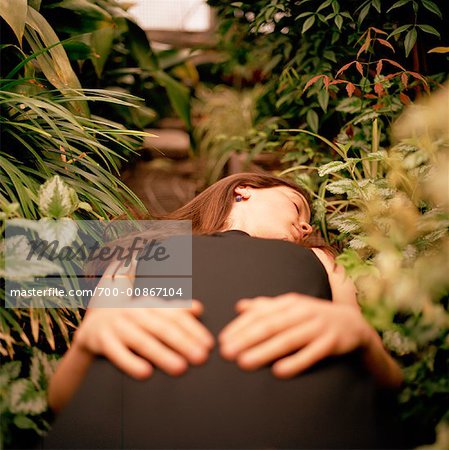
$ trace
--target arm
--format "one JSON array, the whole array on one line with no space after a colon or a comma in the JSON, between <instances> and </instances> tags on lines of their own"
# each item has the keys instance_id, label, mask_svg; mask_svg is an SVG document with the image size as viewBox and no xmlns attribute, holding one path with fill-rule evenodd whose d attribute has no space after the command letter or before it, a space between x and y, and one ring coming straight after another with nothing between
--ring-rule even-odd
<instances>
[{"instance_id":1,"label":"arm","mask_svg":"<svg viewBox=\"0 0 449 450\"><path fill-rule=\"evenodd\" d=\"M378 383L383 386L392 387L397 387L401 385L403 381L403 375L400 367L384 347L381 339L377 332L367 323L366 337L362 346L362 356L365 367L371 372ZM315 248L311 248L323 264L327 271L332 292L333 300L336 304L342 304L354 306L360 311L357 299L357 290L351 279L347 276L343 267L336 264L334 258L322 250Z\"/></svg>"},{"instance_id":2,"label":"arm","mask_svg":"<svg viewBox=\"0 0 449 450\"><path fill-rule=\"evenodd\" d=\"M213 336L194 316L200 316L203 309L200 302L193 300L191 308L147 308L127 307L111 308L107 306L111 299L95 297L91 299L91 304L103 304L104 307L89 307L82 323L76 332L71 346L60 362L55 373L50 381L48 396L49 405L56 412L60 411L71 398L81 383L96 355L103 355L124 372L137 379L144 379L152 375L153 364L174 377L184 373L189 364L201 364L207 359L209 350L213 347ZM118 288L118 292L125 291L127 287L132 287L135 267L128 273L122 269L118 270L115 277L111 277L116 266L110 265L100 281L99 287Z\"/></svg>"}]
</instances>

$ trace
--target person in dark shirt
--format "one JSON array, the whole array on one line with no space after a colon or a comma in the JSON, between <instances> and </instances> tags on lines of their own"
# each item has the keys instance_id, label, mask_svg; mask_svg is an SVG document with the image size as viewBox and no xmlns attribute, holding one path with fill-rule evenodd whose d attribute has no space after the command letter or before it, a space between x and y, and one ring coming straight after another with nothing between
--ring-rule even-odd
<instances>
[{"instance_id":1,"label":"person in dark shirt","mask_svg":"<svg viewBox=\"0 0 449 450\"><path fill-rule=\"evenodd\" d=\"M119 415L121 433L116 440L133 448L256 448L273 446L277 448L341 448L379 446L373 393L377 387L398 388L403 380L401 369L383 346L380 337L364 318L357 303L356 289L341 267L335 264L332 251L311 241L310 206L306 193L290 181L268 175L243 173L226 177L204 191L186 205L161 219L192 221L193 297L191 307L164 308L89 308L70 349L64 357L50 383L49 404L56 413L67 405L66 423L81 419L85 401L99 395L101 406L112 400L113 386L122 386L120 401L114 399L117 415L103 422L106 430ZM125 271L117 261L108 266L99 285L124 289L144 284L139 275L146 271L143 261L135 262ZM148 429L143 424L152 419L162 425ZM90 446L101 433L95 433L86 438ZM62 442L54 432L48 442ZM101 396L107 379L114 380ZM93 410L95 418L101 417L98 408ZM63 441L72 445L63 432ZM195 434L188 433L196 423ZM315 431L324 425L323 433Z\"/></svg>"}]
</instances>

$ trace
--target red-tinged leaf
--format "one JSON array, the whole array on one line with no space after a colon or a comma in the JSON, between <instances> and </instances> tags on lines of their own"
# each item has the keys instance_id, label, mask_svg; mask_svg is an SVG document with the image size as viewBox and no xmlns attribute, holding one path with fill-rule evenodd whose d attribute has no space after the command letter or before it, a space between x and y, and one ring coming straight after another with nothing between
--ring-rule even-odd
<instances>
[{"instance_id":1,"label":"red-tinged leaf","mask_svg":"<svg viewBox=\"0 0 449 450\"><path fill-rule=\"evenodd\" d=\"M347 81L343 80L334 80L328 84L331 85L335 85L343 83L347 83Z\"/></svg>"},{"instance_id":2,"label":"red-tinged leaf","mask_svg":"<svg viewBox=\"0 0 449 450\"><path fill-rule=\"evenodd\" d=\"M312 77L306 84L303 90L304 93L310 86L311 86L315 83L321 78L325 75L317 75L313 77Z\"/></svg>"},{"instance_id":3,"label":"red-tinged leaf","mask_svg":"<svg viewBox=\"0 0 449 450\"><path fill-rule=\"evenodd\" d=\"M378 76L381 72L383 67L383 61L381 60L379 60L376 66L376 73Z\"/></svg>"},{"instance_id":4,"label":"red-tinged leaf","mask_svg":"<svg viewBox=\"0 0 449 450\"><path fill-rule=\"evenodd\" d=\"M394 52L395 52L395 50L391 43L384 39L378 38L377 40L380 44L389 48Z\"/></svg>"},{"instance_id":5,"label":"red-tinged leaf","mask_svg":"<svg viewBox=\"0 0 449 450\"><path fill-rule=\"evenodd\" d=\"M357 61L353 61L349 63L340 68L337 73L336 76L337 77L342 73L347 70L350 66L356 62Z\"/></svg>"},{"instance_id":6,"label":"red-tinged leaf","mask_svg":"<svg viewBox=\"0 0 449 450\"><path fill-rule=\"evenodd\" d=\"M385 76L385 79L388 80L389 80L395 77L400 73L398 72L396 73L392 73Z\"/></svg>"},{"instance_id":7,"label":"red-tinged leaf","mask_svg":"<svg viewBox=\"0 0 449 450\"><path fill-rule=\"evenodd\" d=\"M363 53L365 50L366 52L369 47L370 39L368 41L368 38L360 48L357 54L357 58L359 58L361 53Z\"/></svg>"},{"instance_id":8,"label":"red-tinged leaf","mask_svg":"<svg viewBox=\"0 0 449 450\"><path fill-rule=\"evenodd\" d=\"M419 73L408 71L408 74L412 76L417 79L420 79L426 86L427 84L427 82L425 78L421 75Z\"/></svg>"},{"instance_id":9,"label":"red-tinged leaf","mask_svg":"<svg viewBox=\"0 0 449 450\"><path fill-rule=\"evenodd\" d=\"M324 85L326 89L328 89L330 82L329 76L325 75L324 74L323 79Z\"/></svg>"},{"instance_id":10,"label":"red-tinged leaf","mask_svg":"<svg viewBox=\"0 0 449 450\"><path fill-rule=\"evenodd\" d=\"M376 98L378 97L373 94L365 94L364 96L365 98L374 99L378 99Z\"/></svg>"},{"instance_id":11,"label":"red-tinged leaf","mask_svg":"<svg viewBox=\"0 0 449 450\"><path fill-rule=\"evenodd\" d=\"M383 87L381 83L375 83L374 88L374 90L379 97L381 97L384 92L385 92Z\"/></svg>"},{"instance_id":12,"label":"red-tinged leaf","mask_svg":"<svg viewBox=\"0 0 449 450\"><path fill-rule=\"evenodd\" d=\"M412 103L411 99L405 94L402 91L399 96L401 101L404 105L408 105Z\"/></svg>"},{"instance_id":13,"label":"red-tinged leaf","mask_svg":"<svg viewBox=\"0 0 449 450\"><path fill-rule=\"evenodd\" d=\"M400 68L402 71L406 71L406 69L401 65L395 61L388 59L384 59L384 61L385 61L396 67Z\"/></svg>"},{"instance_id":14,"label":"red-tinged leaf","mask_svg":"<svg viewBox=\"0 0 449 450\"><path fill-rule=\"evenodd\" d=\"M363 68L361 63L357 61L356 64L356 68L363 78L364 75L363 72Z\"/></svg>"},{"instance_id":15,"label":"red-tinged leaf","mask_svg":"<svg viewBox=\"0 0 449 450\"><path fill-rule=\"evenodd\" d=\"M406 73L404 71L401 75L401 81L405 89L408 87L408 77Z\"/></svg>"},{"instance_id":16,"label":"red-tinged leaf","mask_svg":"<svg viewBox=\"0 0 449 450\"><path fill-rule=\"evenodd\" d=\"M346 85L346 90L349 97L353 97L352 96L355 90L355 85L349 82Z\"/></svg>"},{"instance_id":17,"label":"red-tinged leaf","mask_svg":"<svg viewBox=\"0 0 449 450\"><path fill-rule=\"evenodd\" d=\"M379 103L373 106L374 111L375 110L377 110L385 106L383 103Z\"/></svg>"},{"instance_id":18,"label":"red-tinged leaf","mask_svg":"<svg viewBox=\"0 0 449 450\"><path fill-rule=\"evenodd\" d=\"M377 33L380 34L388 35L386 34L389 34L384 31L374 27L369 27Z\"/></svg>"}]
</instances>

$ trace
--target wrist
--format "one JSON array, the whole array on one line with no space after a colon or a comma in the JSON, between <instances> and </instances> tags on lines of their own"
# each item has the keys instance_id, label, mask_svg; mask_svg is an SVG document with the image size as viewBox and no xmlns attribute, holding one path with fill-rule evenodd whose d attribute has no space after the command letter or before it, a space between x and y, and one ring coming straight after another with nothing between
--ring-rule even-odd
<instances>
[{"instance_id":1,"label":"wrist","mask_svg":"<svg viewBox=\"0 0 449 450\"><path fill-rule=\"evenodd\" d=\"M361 347L365 353L370 353L377 347L381 344L382 345L381 339L379 335L375 329L369 325L369 323L364 320L364 325L362 329Z\"/></svg>"}]
</instances>

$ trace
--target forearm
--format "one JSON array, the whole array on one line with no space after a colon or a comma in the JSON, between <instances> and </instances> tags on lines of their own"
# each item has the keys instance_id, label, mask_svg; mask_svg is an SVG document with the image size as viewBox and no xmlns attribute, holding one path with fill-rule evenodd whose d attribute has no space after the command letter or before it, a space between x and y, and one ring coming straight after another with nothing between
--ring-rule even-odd
<instances>
[{"instance_id":1,"label":"forearm","mask_svg":"<svg viewBox=\"0 0 449 450\"><path fill-rule=\"evenodd\" d=\"M49 405L54 412L59 412L67 403L71 398L76 390L83 380L85 375L95 356L83 350L74 342L69 350L63 357L58 365L55 373L50 381L48 392L48 401Z\"/></svg>"},{"instance_id":2,"label":"forearm","mask_svg":"<svg viewBox=\"0 0 449 450\"><path fill-rule=\"evenodd\" d=\"M382 340L375 330L370 327L368 333L368 337L366 345L363 348L362 357L364 365L372 374L375 380L380 386L390 388L396 388L400 387L404 380L402 371L399 365L384 347Z\"/></svg>"}]
</instances>

